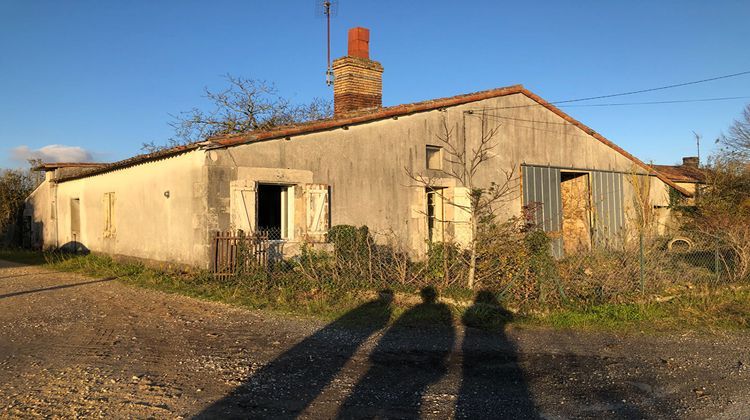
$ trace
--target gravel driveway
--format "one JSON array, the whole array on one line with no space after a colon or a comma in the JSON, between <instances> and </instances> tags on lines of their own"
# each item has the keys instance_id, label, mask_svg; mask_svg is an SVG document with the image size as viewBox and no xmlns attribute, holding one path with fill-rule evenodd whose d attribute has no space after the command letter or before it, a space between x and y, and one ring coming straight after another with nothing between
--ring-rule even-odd
<instances>
[{"instance_id":1,"label":"gravel driveway","mask_svg":"<svg viewBox=\"0 0 750 420\"><path fill-rule=\"evenodd\" d=\"M0 262L0 417L218 417L389 418L502 417L587 418L750 418L750 333L711 335L687 333L654 336L642 334L622 336L599 333L508 327L504 333L490 333L464 327L416 328L407 320L414 314L410 310L387 329L385 316L373 316L368 327L347 326L348 318L381 311L370 311L378 302L368 303L332 323L237 308L123 285L115 279L93 278Z\"/></svg>"}]
</instances>

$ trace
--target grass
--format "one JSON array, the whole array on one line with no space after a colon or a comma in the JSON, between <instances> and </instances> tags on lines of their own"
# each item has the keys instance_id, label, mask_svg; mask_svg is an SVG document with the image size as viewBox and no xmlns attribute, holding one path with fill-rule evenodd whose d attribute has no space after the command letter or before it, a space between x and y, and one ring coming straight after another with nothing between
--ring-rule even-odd
<instances>
[{"instance_id":1,"label":"grass","mask_svg":"<svg viewBox=\"0 0 750 420\"><path fill-rule=\"evenodd\" d=\"M33 265L43 264L46 262L45 255L39 252L25 250L12 248L0 248L0 259L17 263Z\"/></svg>"},{"instance_id":2,"label":"grass","mask_svg":"<svg viewBox=\"0 0 750 420\"><path fill-rule=\"evenodd\" d=\"M485 301L468 307L456 304L437 305L420 305L418 297L409 290L397 291L395 301L389 306L374 306L375 310L387 310L392 322L407 313L411 320L420 324L445 324L459 319L466 325L492 330L500 329L509 324L550 327L557 329L583 329L626 332L645 331L653 332L683 330L707 331L726 330L747 330L750 326L750 288L724 285L719 287L700 287L682 292L663 302L586 304L569 302L561 308L549 310L540 304L519 314L513 314L492 301ZM99 277L117 277L124 284L172 293L249 308L267 310L332 320L338 319L364 303L376 299L378 295L375 291L352 288L343 289L334 285L312 286L296 283L289 279L274 286L250 278L240 281L217 283L208 272L176 269L154 269L137 262L117 262L104 255L69 256L0 249L0 259L29 264L42 264L51 269L76 272ZM378 315L360 310L358 315L364 323ZM471 292L451 290L449 296L471 298Z\"/></svg>"}]
</instances>

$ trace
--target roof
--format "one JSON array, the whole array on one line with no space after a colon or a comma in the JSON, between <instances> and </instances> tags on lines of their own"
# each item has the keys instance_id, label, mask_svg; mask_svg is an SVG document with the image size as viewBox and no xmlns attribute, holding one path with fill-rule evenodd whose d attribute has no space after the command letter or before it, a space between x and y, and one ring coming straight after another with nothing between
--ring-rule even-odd
<instances>
[{"instance_id":1,"label":"roof","mask_svg":"<svg viewBox=\"0 0 750 420\"><path fill-rule=\"evenodd\" d=\"M62 168L101 168L109 165L106 163L78 162L44 162L32 168L33 171L45 171L54 170Z\"/></svg>"},{"instance_id":2,"label":"roof","mask_svg":"<svg viewBox=\"0 0 750 420\"><path fill-rule=\"evenodd\" d=\"M229 147L254 142L295 136L340 128L444 108L461 105L482 100L517 94L522 94L541 105L632 161L638 166L657 177L686 196L693 195L656 170L585 125L574 119L556 107L520 85L506 87L449 97L374 109L327 119L289 126L279 127L268 130L212 137L204 141L176 147L149 154L140 155L80 174L59 179L65 181L85 177L150 161L161 159L205 147Z\"/></svg>"},{"instance_id":3,"label":"roof","mask_svg":"<svg viewBox=\"0 0 750 420\"><path fill-rule=\"evenodd\" d=\"M705 183L706 179L705 172L701 169L696 167L683 165L649 165L653 168L674 182L687 183Z\"/></svg>"}]
</instances>

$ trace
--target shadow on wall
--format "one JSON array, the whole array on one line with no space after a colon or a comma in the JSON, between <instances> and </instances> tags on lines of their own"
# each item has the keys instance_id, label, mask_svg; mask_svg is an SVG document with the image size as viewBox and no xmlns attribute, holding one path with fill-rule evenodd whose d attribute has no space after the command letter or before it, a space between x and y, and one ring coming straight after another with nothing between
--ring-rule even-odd
<instances>
[{"instance_id":1,"label":"shadow on wall","mask_svg":"<svg viewBox=\"0 0 750 420\"><path fill-rule=\"evenodd\" d=\"M243 384L199 414L196 418L245 418L249 417L286 418L294 418L312 402L334 378L362 344L372 335L386 326L391 316L392 291L383 291L380 295L379 299L366 303L352 310L293 347L268 364ZM329 348L328 352L321 351L322 348Z\"/></svg>"}]
</instances>

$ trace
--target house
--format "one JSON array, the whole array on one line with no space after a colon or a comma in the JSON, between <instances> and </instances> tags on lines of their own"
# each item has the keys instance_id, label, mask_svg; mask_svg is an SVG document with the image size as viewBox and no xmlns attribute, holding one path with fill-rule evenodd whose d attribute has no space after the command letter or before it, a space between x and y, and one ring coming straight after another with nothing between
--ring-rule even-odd
<instances>
[{"instance_id":1,"label":"house","mask_svg":"<svg viewBox=\"0 0 750 420\"><path fill-rule=\"evenodd\" d=\"M668 204L655 205L656 221L656 230L661 235L672 235L681 225L679 213L673 211L673 208L680 206L690 206L694 205L695 196L699 194L702 188L706 183L706 174L705 170L700 168L699 157L690 156L692 157L684 157L681 165L650 165L654 170L658 171L681 188L690 193L693 197L686 197L675 190L670 190Z\"/></svg>"},{"instance_id":2,"label":"house","mask_svg":"<svg viewBox=\"0 0 750 420\"><path fill-rule=\"evenodd\" d=\"M72 173L63 168L43 167L47 179L28 199L27 216L43 227L43 246L80 246L97 252L206 267L210 265L214 232L232 229L267 232L290 254L304 241L323 242L330 225L366 225L374 232L390 232L416 257L424 255L428 241L454 240L465 243L471 236L466 212L452 203L469 200L467 190L444 172L455 165L439 136L447 130L463 149L472 150L489 123L496 132L491 158L476 172L475 185L488 185L510 171L516 174L512 187L516 193L498 213L500 217L519 216L524 208L534 208L532 219L553 237L553 251L557 256L594 246L623 243L633 230L644 185L648 185L648 205L666 205L670 188L688 197L691 192L520 85L396 106L381 107L383 66L369 57L369 31L357 27L349 32L349 54L334 61L334 118L239 135L221 136ZM434 181L427 187L408 174L427 175Z\"/></svg>"}]
</instances>

